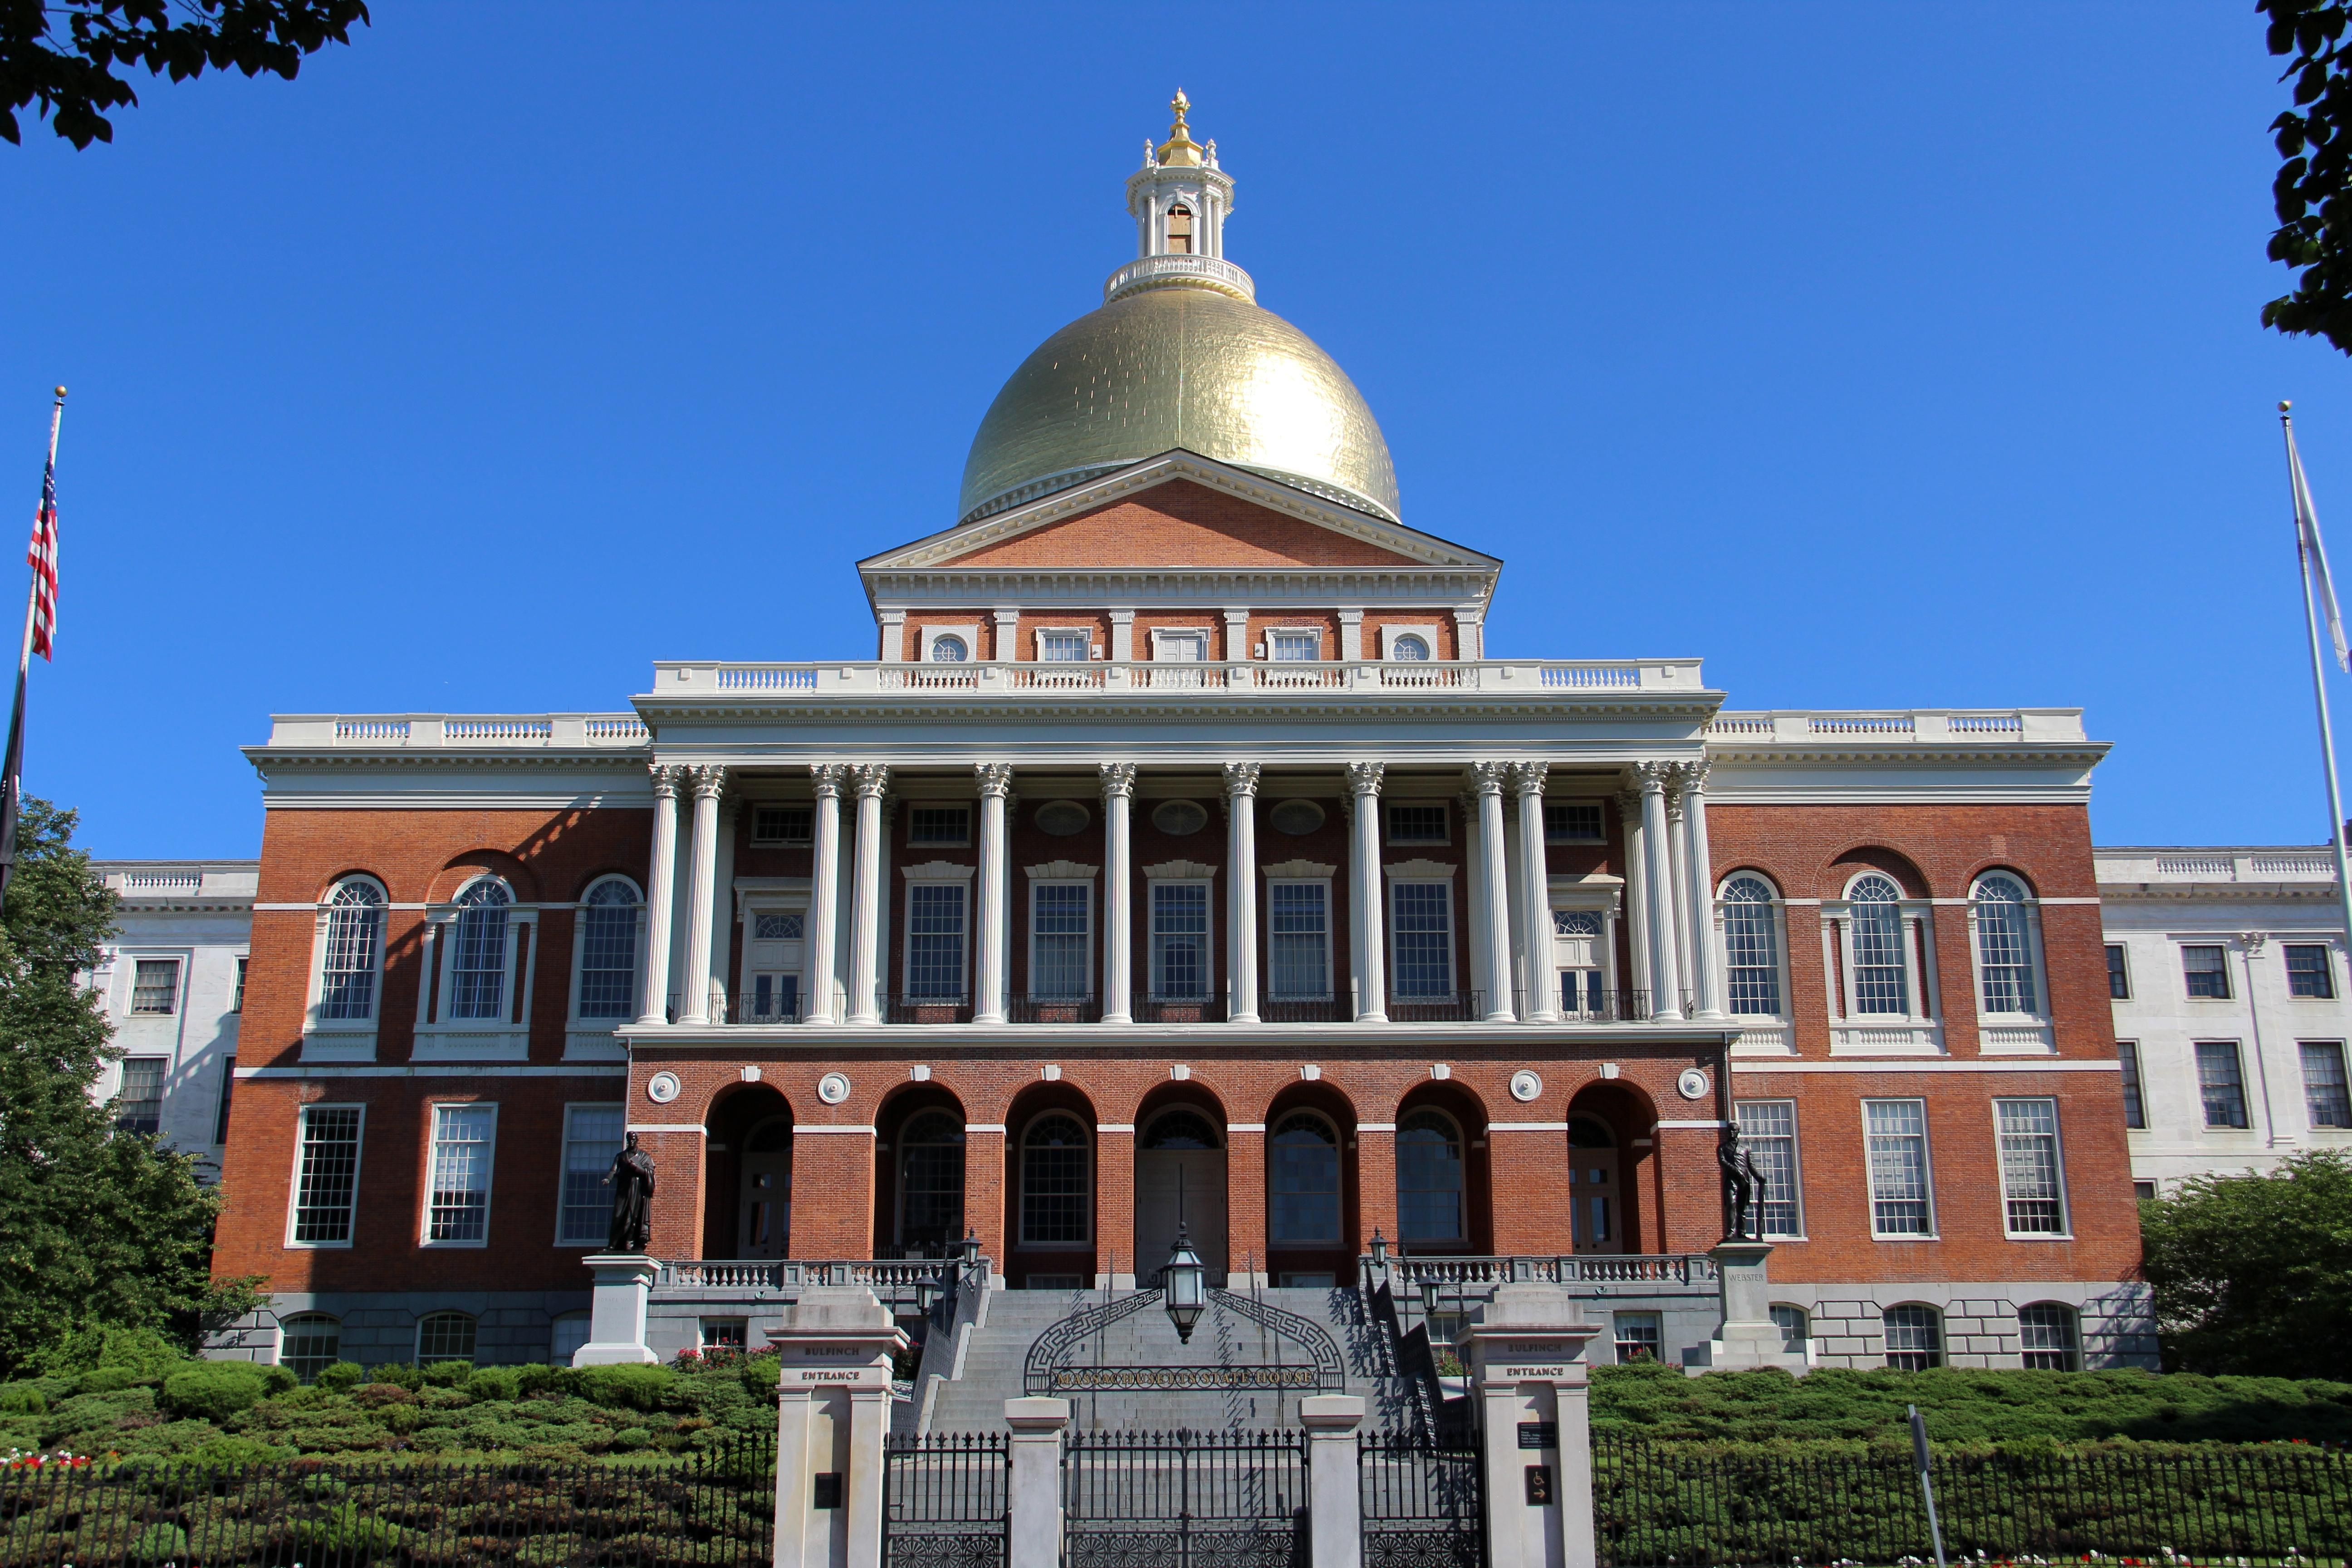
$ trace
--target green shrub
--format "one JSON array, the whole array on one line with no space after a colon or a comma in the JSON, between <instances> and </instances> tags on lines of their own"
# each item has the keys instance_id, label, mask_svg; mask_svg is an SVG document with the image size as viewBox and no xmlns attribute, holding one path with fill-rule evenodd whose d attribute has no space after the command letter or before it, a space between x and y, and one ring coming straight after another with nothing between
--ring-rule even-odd
<instances>
[{"instance_id":1,"label":"green shrub","mask_svg":"<svg viewBox=\"0 0 2352 1568\"><path fill-rule=\"evenodd\" d=\"M528 1395L553 1392L572 1392L577 1385L572 1370L568 1367L558 1367L542 1363L527 1363L511 1369L517 1374L520 1394Z\"/></svg>"},{"instance_id":2,"label":"green shrub","mask_svg":"<svg viewBox=\"0 0 2352 1568\"><path fill-rule=\"evenodd\" d=\"M139 1563L161 1563L184 1560L189 1553L189 1537L178 1524L165 1521L152 1523L133 1541L127 1553L129 1562Z\"/></svg>"},{"instance_id":3,"label":"green shrub","mask_svg":"<svg viewBox=\"0 0 2352 1568\"><path fill-rule=\"evenodd\" d=\"M475 1369L470 1362L450 1360L436 1362L422 1369L420 1375L422 1384L445 1388L460 1386L472 1376Z\"/></svg>"},{"instance_id":4,"label":"green shrub","mask_svg":"<svg viewBox=\"0 0 2352 1568\"><path fill-rule=\"evenodd\" d=\"M781 1373L781 1356L773 1352L746 1356L738 1368L740 1384L748 1394L772 1402L778 1399Z\"/></svg>"},{"instance_id":5,"label":"green shrub","mask_svg":"<svg viewBox=\"0 0 2352 1568\"><path fill-rule=\"evenodd\" d=\"M165 1336L151 1329L89 1328L68 1335L43 1358L43 1371L68 1375L105 1369L131 1372L142 1379L158 1379L190 1358Z\"/></svg>"},{"instance_id":6,"label":"green shrub","mask_svg":"<svg viewBox=\"0 0 2352 1568\"><path fill-rule=\"evenodd\" d=\"M521 1380L519 1371L511 1367L476 1368L466 1383L467 1392L477 1401L512 1401L521 1395Z\"/></svg>"},{"instance_id":7,"label":"green shrub","mask_svg":"<svg viewBox=\"0 0 2352 1568\"><path fill-rule=\"evenodd\" d=\"M373 1411L397 1405L414 1405L418 1397L415 1392L397 1384L389 1382L374 1382L363 1384L351 1392L350 1399L362 1409Z\"/></svg>"},{"instance_id":8,"label":"green shrub","mask_svg":"<svg viewBox=\"0 0 2352 1568\"><path fill-rule=\"evenodd\" d=\"M72 1386L76 1394L114 1393L155 1383L160 1379L129 1368L113 1367L94 1369L81 1373L74 1379Z\"/></svg>"},{"instance_id":9,"label":"green shrub","mask_svg":"<svg viewBox=\"0 0 2352 1568\"><path fill-rule=\"evenodd\" d=\"M37 1379L0 1384L0 1414L43 1414L49 1408L43 1384Z\"/></svg>"},{"instance_id":10,"label":"green shrub","mask_svg":"<svg viewBox=\"0 0 2352 1568\"><path fill-rule=\"evenodd\" d=\"M659 1409L677 1379L668 1368L653 1364L614 1364L578 1369L581 1396L607 1408L649 1411Z\"/></svg>"},{"instance_id":11,"label":"green shrub","mask_svg":"<svg viewBox=\"0 0 2352 1568\"><path fill-rule=\"evenodd\" d=\"M425 1382L422 1368L405 1363L387 1363L373 1368L371 1381L379 1384L394 1385L412 1391L421 1388Z\"/></svg>"},{"instance_id":12,"label":"green shrub","mask_svg":"<svg viewBox=\"0 0 2352 1568\"><path fill-rule=\"evenodd\" d=\"M367 1381L367 1373L360 1364L347 1361L338 1361L322 1369L316 1379L316 1386L331 1392L346 1393Z\"/></svg>"},{"instance_id":13,"label":"green shrub","mask_svg":"<svg viewBox=\"0 0 2352 1568\"><path fill-rule=\"evenodd\" d=\"M272 1397L287 1394L301 1386L299 1377L291 1369L279 1365L272 1364L262 1368L267 1396Z\"/></svg>"},{"instance_id":14,"label":"green shrub","mask_svg":"<svg viewBox=\"0 0 2352 1568\"><path fill-rule=\"evenodd\" d=\"M170 1373L163 1382L163 1404L180 1416L220 1423L257 1404L269 1390L265 1370L247 1362L198 1362Z\"/></svg>"},{"instance_id":15,"label":"green shrub","mask_svg":"<svg viewBox=\"0 0 2352 1568\"><path fill-rule=\"evenodd\" d=\"M296 1541L306 1552L331 1562L366 1563L373 1559L395 1559L401 1552L406 1532L394 1524L355 1507L341 1507L319 1517L298 1520L292 1527Z\"/></svg>"},{"instance_id":16,"label":"green shrub","mask_svg":"<svg viewBox=\"0 0 2352 1568\"><path fill-rule=\"evenodd\" d=\"M192 1464L223 1469L286 1461L299 1457L299 1450L294 1447L271 1443L249 1436L219 1434L202 1442L185 1455Z\"/></svg>"},{"instance_id":17,"label":"green shrub","mask_svg":"<svg viewBox=\"0 0 2352 1568\"><path fill-rule=\"evenodd\" d=\"M652 1442L652 1434L647 1428L641 1426L632 1426L614 1433L610 1440L610 1447L615 1451L626 1452L645 1447Z\"/></svg>"}]
</instances>

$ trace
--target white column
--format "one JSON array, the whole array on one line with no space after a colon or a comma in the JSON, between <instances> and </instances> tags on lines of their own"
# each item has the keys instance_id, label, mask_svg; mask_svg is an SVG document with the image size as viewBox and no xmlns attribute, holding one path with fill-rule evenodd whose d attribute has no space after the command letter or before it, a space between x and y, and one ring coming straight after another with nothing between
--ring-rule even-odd
<instances>
[{"instance_id":1,"label":"white column","mask_svg":"<svg viewBox=\"0 0 2352 1568\"><path fill-rule=\"evenodd\" d=\"M1360 606L1341 608L1337 611L1339 628L1339 647L1336 657L1344 661L1360 661L1365 658L1362 631L1364 611Z\"/></svg>"},{"instance_id":2,"label":"white column","mask_svg":"<svg viewBox=\"0 0 2352 1568\"><path fill-rule=\"evenodd\" d=\"M1134 624L1136 612L1131 608L1115 608L1108 611L1110 631L1109 659L1113 662L1129 662L1134 659Z\"/></svg>"},{"instance_id":3,"label":"white column","mask_svg":"<svg viewBox=\"0 0 2352 1568\"><path fill-rule=\"evenodd\" d=\"M1357 1435L1366 1413L1366 1401L1361 1395L1310 1395L1300 1400L1300 1419L1307 1433L1311 1568L1362 1568L1361 1478Z\"/></svg>"},{"instance_id":4,"label":"white column","mask_svg":"<svg viewBox=\"0 0 2352 1568\"><path fill-rule=\"evenodd\" d=\"M1487 929L1487 880L1478 794L1474 787L1460 794L1456 799L1463 828L1463 851L1466 875L1470 912L1468 921L1471 973L1485 976L1495 961L1494 933ZM1501 962L1508 965L1507 947Z\"/></svg>"},{"instance_id":5,"label":"white column","mask_svg":"<svg viewBox=\"0 0 2352 1568\"><path fill-rule=\"evenodd\" d=\"M1105 823L1105 875L1101 914L1102 943L1102 1018L1105 1023L1130 1023L1131 959L1130 819L1137 765L1120 763L1099 764Z\"/></svg>"},{"instance_id":6,"label":"white column","mask_svg":"<svg viewBox=\"0 0 2352 1568\"><path fill-rule=\"evenodd\" d=\"M1486 657L1483 643L1483 609L1462 607L1454 611L1457 658L1464 660L1483 660Z\"/></svg>"},{"instance_id":7,"label":"white column","mask_svg":"<svg viewBox=\"0 0 2352 1568\"><path fill-rule=\"evenodd\" d=\"M1253 657L1247 625L1250 612L1245 608L1227 608L1222 611L1224 625L1223 658L1230 662L1247 661Z\"/></svg>"},{"instance_id":8,"label":"white column","mask_svg":"<svg viewBox=\"0 0 2352 1568\"><path fill-rule=\"evenodd\" d=\"M1006 931L1009 900L1006 831L1006 799L1012 778L1012 766L1003 763L980 763L973 766L981 795L981 824L976 920L974 1023L1004 1023L1006 1016Z\"/></svg>"},{"instance_id":9,"label":"white column","mask_svg":"<svg viewBox=\"0 0 2352 1568\"><path fill-rule=\"evenodd\" d=\"M1689 931L1696 1017L1713 1020L1727 1016L1722 956L1714 931L1714 888L1703 786L1709 765L1703 761L1681 766L1685 846L1683 890L1685 924Z\"/></svg>"},{"instance_id":10,"label":"white column","mask_svg":"<svg viewBox=\"0 0 2352 1568\"><path fill-rule=\"evenodd\" d=\"M1229 816L1228 932L1229 1023L1258 1022L1257 864L1255 838L1255 802L1262 766L1256 763L1227 763L1223 767Z\"/></svg>"},{"instance_id":11,"label":"white column","mask_svg":"<svg viewBox=\"0 0 2352 1568\"><path fill-rule=\"evenodd\" d=\"M1001 662L1010 662L1018 657L1018 629L1022 612L1016 608L997 608L992 612L993 630L991 651L992 658Z\"/></svg>"},{"instance_id":12,"label":"white column","mask_svg":"<svg viewBox=\"0 0 2352 1568\"><path fill-rule=\"evenodd\" d=\"M840 797L848 771L843 764L825 763L810 765L814 797L811 897L805 927L804 1017L810 1023L835 1023L834 977L838 917Z\"/></svg>"},{"instance_id":13,"label":"white column","mask_svg":"<svg viewBox=\"0 0 2352 1568\"><path fill-rule=\"evenodd\" d=\"M1634 765L1641 790L1644 921L1643 936L1649 960L1652 1018L1677 1022L1682 1018L1674 913L1675 905L1664 791L1672 763L1643 763Z\"/></svg>"},{"instance_id":14,"label":"white column","mask_svg":"<svg viewBox=\"0 0 2352 1568\"><path fill-rule=\"evenodd\" d=\"M677 831L677 798L683 770L674 764L651 764L650 770L654 798L654 816L646 916L646 960L639 1023L653 1024L666 1022L674 912L674 889Z\"/></svg>"},{"instance_id":15,"label":"white column","mask_svg":"<svg viewBox=\"0 0 2352 1568\"><path fill-rule=\"evenodd\" d=\"M887 789L889 770L886 764L860 764L852 771L857 797L852 910L848 1022L872 1025L879 1022L877 995L881 911L884 906L879 882L882 873L882 798Z\"/></svg>"},{"instance_id":16,"label":"white column","mask_svg":"<svg viewBox=\"0 0 2352 1568\"><path fill-rule=\"evenodd\" d=\"M687 945L679 1020L682 1025L709 1023L719 805L725 789L727 771L723 766L705 765L691 769L694 800L687 916Z\"/></svg>"},{"instance_id":17,"label":"white column","mask_svg":"<svg viewBox=\"0 0 2352 1568\"><path fill-rule=\"evenodd\" d=\"M878 656L880 662L904 662L904 629L906 615L905 610L885 610L877 613Z\"/></svg>"},{"instance_id":18,"label":"white column","mask_svg":"<svg viewBox=\"0 0 2352 1568\"><path fill-rule=\"evenodd\" d=\"M1380 801L1384 764L1378 762L1347 763L1347 778L1353 811L1351 843L1351 881L1353 889L1353 944L1358 1022L1385 1023L1385 974L1382 911L1384 892L1381 862Z\"/></svg>"},{"instance_id":19,"label":"white column","mask_svg":"<svg viewBox=\"0 0 2352 1568\"><path fill-rule=\"evenodd\" d=\"M1694 927L1689 916L1687 896L1688 878L1684 797L1680 790L1679 763L1670 773L1664 798L1667 823L1666 871L1674 900L1668 928L1673 939L1676 971L1683 994L1682 1009L1686 1016L1696 1011L1696 969L1693 948Z\"/></svg>"},{"instance_id":20,"label":"white column","mask_svg":"<svg viewBox=\"0 0 2352 1568\"><path fill-rule=\"evenodd\" d=\"M1646 932L1647 903L1641 826L1642 813L1640 790L1627 788L1615 795L1623 843L1624 908L1621 929L1628 955L1629 984L1634 990L1645 992L1650 984ZM1618 1017L1628 1018L1637 1016L1628 1001L1618 1007ZM1618 983L1613 969L1608 979L1612 989Z\"/></svg>"},{"instance_id":21,"label":"white column","mask_svg":"<svg viewBox=\"0 0 2352 1568\"><path fill-rule=\"evenodd\" d=\"M1486 962L1479 981L1486 994L1483 1017L1487 1023L1515 1020L1511 982L1507 871L1501 794L1509 768L1502 763L1479 763L1472 765L1478 816L1478 858L1476 922L1484 930Z\"/></svg>"},{"instance_id":22,"label":"white column","mask_svg":"<svg viewBox=\"0 0 2352 1568\"><path fill-rule=\"evenodd\" d=\"M1549 763L1538 762L1513 764L1512 784L1517 798L1522 873L1523 922L1528 996L1527 1016L1531 1022L1556 1023L1559 1017L1559 984L1552 954L1552 925L1549 892L1549 867L1543 796Z\"/></svg>"},{"instance_id":23,"label":"white column","mask_svg":"<svg viewBox=\"0 0 2352 1568\"><path fill-rule=\"evenodd\" d=\"M1062 1466L1063 1431L1070 1418L1070 1401L1062 1398L1025 1397L1005 1400L1004 1412L1010 1432L1008 1478L1008 1568L1061 1568L1063 1554Z\"/></svg>"}]
</instances>

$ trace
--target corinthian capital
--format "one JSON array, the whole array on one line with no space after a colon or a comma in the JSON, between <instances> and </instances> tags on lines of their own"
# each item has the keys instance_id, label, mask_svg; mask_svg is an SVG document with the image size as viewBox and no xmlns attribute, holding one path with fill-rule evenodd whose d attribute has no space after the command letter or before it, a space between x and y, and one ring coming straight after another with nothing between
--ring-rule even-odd
<instances>
[{"instance_id":1,"label":"corinthian capital","mask_svg":"<svg viewBox=\"0 0 2352 1568\"><path fill-rule=\"evenodd\" d=\"M887 764L866 763L855 765L850 771L856 792L860 798L880 799L887 794L890 769Z\"/></svg>"},{"instance_id":2,"label":"corinthian capital","mask_svg":"<svg viewBox=\"0 0 2352 1568\"><path fill-rule=\"evenodd\" d=\"M1663 793L1674 774L1675 764L1664 761L1645 761L1633 763L1632 769L1637 787L1644 795Z\"/></svg>"},{"instance_id":3,"label":"corinthian capital","mask_svg":"<svg viewBox=\"0 0 2352 1568\"><path fill-rule=\"evenodd\" d=\"M1540 798L1544 794L1549 764L1544 762L1520 762L1513 764L1510 771L1511 784L1515 794L1521 798L1531 796Z\"/></svg>"},{"instance_id":4,"label":"corinthian capital","mask_svg":"<svg viewBox=\"0 0 2352 1568\"><path fill-rule=\"evenodd\" d=\"M1106 801L1114 798L1131 798L1134 792L1138 765L1131 763L1106 763L1098 765L1101 795Z\"/></svg>"},{"instance_id":5,"label":"corinthian capital","mask_svg":"<svg viewBox=\"0 0 2352 1568\"><path fill-rule=\"evenodd\" d=\"M728 770L724 765L708 764L691 768L691 780L694 795L698 802L707 799L716 801L724 794L728 779Z\"/></svg>"},{"instance_id":6,"label":"corinthian capital","mask_svg":"<svg viewBox=\"0 0 2352 1568\"><path fill-rule=\"evenodd\" d=\"M1710 764L1706 759L1694 762L1685 762L1675 765L1676 784L1682 792L1688 794L1703 793Z\"/></svg>"},{"instance_id":7,"label":"corinthian capital","mask_svg":"<svg viewBox=\"0 0 2352 1568\"><path fill-rule=\"evenodd\" d=\"M1226 795L1230 798L1236 799L1255 797L1258 790L1262 764L1253 762L1223 763L1223 771Z\"/></svg>"},{"instance_id":8,"label":"corinthian capital","mask_svg":"<svg viewBox=\"0 0 2352 1568\"><path fill-rule=\"evenodd\" d=\"M1009 794L1013 779L1012 764L998 763L974 763L974 770L979 794L982 796L1003 796Z\"/></svg>"},{"instance_id":9,"label":"corinthian capital","mask_svg":"<svg viewBox=\"0 0 2352 1568\"><path fill-rule=\"evenodd\" d=\"M851 770L844 763L812 763L810 767L814 794L820 798L838 798L842 794Z\"/></svg>"},{"instance_id":10,"label":"corinthian capital","mask_svg":"<svg viewBox=\"0 0 2352 1568\"><path fill-rule=\"evenodd\" d=\"M1498 762L1479 762L1469 765L1473 796L1500 795L1509 774L1509 764Z\"/></svg>"},{"instance_id":11,"label":"corinthian capital","mask_svg":"<svg viewBox=\"0 0 2352 1568\"><path fill-rule=\"evenodd\" d=\"M1377 797L1381 792L1385 768L1381 762L1357 762L1345 764L1350 796Z\"/></svg>"},{"instance_id":12,"label":"corinthian capital","mask_svg":"<svg viewBox=\"0 0 2352 1568\"><path fill-rule=\"evenodd\" d=\"M680 794L686 771L681 765L666 763L649 763L648 768L652 791L656 798L677 799Z\"/></svg>"}]
</instances>

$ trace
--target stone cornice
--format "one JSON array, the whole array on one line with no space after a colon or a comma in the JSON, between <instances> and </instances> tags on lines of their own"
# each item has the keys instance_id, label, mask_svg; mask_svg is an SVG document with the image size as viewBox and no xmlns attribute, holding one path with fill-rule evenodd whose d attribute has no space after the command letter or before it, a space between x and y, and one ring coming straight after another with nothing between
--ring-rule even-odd
<instances>
[{"instance_id":1,"label":"stone cornice","mask_svg":"<svg viewBox=\"0 0 2352 1568\"><path fill-rule=\"evenodd\" d=\"M1984 765L2020 763L2042 767L2063 765L2095 766L2112 749L2108 742L2003 743L1923 742L1727 746L1711 739L1706 752L1710 763L1756 766L1928 764L1945 766L1958 763Z\"/></svg>"},{"instance_id":2,"label":"stone cornice","mask_svg":"<svg viewBox=\"0 0 2352 1568\"><path fill-rule=\"evenodd\" d=\"M912 720L929 723L1058 720L1075 727L1169 720L1247 720L1285 724L1309 719L1382 720L1450 723L1475 719L1542 720L1662 719L1700 724L1715 710L1722 694L1706 691L1646 698L1558 692L1516 696L1446 693L1426 699L1401 700L1392 694L1286 696L1272 700L1258 692L1239 700L1215 692L1105 696L1080 701L1052 695L1034 699L941 698L917 694L833 700L818 705L803 700L638 698L638 707L650 724L754 721L782 725L835 725L845 721Z\"/></svg>"}]
</instances>

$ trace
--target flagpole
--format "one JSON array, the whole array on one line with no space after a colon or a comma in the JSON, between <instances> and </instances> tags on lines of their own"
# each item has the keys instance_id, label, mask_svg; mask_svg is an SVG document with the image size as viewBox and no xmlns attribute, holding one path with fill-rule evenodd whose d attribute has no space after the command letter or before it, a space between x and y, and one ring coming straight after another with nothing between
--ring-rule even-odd
<instances>
[{"instance_id":1,"label":"flagpole","mask_svg":"<svg viewBox=\"0 0 2352 1568\"><path fill-rule=\"evenodd\" d=\"M40 584L37 567L29 580L20 647L20 658L4 762L0 762L0 790L5 790L5 799L0 799L0 900L4 900L15 865L17 828L21 815L22 762L28 676ZM43 507L47 505L47 488L52 482L67 388L61 385L55 389L51 426L46 458Z\"/></svg>"},{"instance_id":2,"label":"flagpole","mask_svg":"<svg viewBox=\"0 0 2352 1568\"><path fill-rule=\"evenodd\" d=\"M2279 410L2288 455L2296 521L2296 542L2325 775L2330 812L2330 846L2334 859L2340 912L2344 919L2347 944L2352 944L2352 864L2347 863L2345 820L2337 773L2330 711L2326 695L2311 557L2314 529L2306 524L2308 489L2294 440L2289 402L2281 401Z\"/></svg>"}]
</instances>

